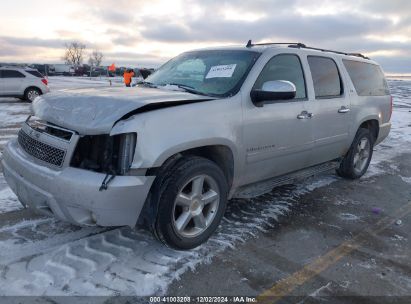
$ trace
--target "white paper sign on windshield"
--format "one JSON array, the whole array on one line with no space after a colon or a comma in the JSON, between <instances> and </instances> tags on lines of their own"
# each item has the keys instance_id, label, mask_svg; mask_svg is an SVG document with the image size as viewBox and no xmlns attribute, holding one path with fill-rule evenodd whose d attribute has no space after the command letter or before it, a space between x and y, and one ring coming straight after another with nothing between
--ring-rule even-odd
<instances>
[{"instance_id":1,"label":"white paper sign on windshield","mask_svg":"<svg viewBox=\"0 0 411 304\"><path fill-rule=\"evenodd\" d=\"M207 79L211 78L226 77L232 77L236 67L236 64L231 64L229 65L224 65L212 66L209 71L205 78Z\"/></svg>"}]
</instances>

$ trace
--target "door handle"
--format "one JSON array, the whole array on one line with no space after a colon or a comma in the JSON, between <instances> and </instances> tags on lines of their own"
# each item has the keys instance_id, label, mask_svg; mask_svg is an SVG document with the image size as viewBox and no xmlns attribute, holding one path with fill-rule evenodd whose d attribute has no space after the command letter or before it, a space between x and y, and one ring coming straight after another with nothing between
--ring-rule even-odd
<instances>
[{"instance_id":1,"label":"door handle","mask_svg":"<svg viewBox=\"0 0 411 304\"><path fill-rule=\"evenodd\" d=\"M338 111L338 113L344 113L342 114L350 112L350 109L344 106L342 106Z\"/></svg>"},{"instance_id":2,"label":"door handle","mask_svg":"<svg viewBox=\"0 0 411 304\"><path fill-rule=\"evenodd\" d=\"M304 119L311 118L313 117L313 113L309 113L306 111L302 111L301 113L297 115L297 119Z\"/></svg>"}]
</instances>

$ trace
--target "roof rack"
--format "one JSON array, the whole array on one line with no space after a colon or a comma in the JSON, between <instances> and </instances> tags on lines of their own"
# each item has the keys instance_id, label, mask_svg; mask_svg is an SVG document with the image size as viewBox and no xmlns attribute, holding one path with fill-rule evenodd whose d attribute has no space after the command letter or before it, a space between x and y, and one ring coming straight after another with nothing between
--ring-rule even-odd
<instances>
[{"instance_id":1,"label":"roof rack","mask_svg":"<svg viewBox=\"0 0 411 304\"><path fill-rule=\"evenodd\" d=\"M289 43L285 42L265 43L252 43L252 40L248 40L246 47L260 46L271 45L298 45L305 46L304 44L300 43L295 43L293 42Z\"/></svg>"},{"instance_id":2,"label":"roof rack","mask_svg":"<svg viewBox=\"0 0 411 304\"><path fill-rule=\"evenodd\" d=\"M320 51L325 52L329 52L344 55L350 56L354 56L369 60L370 58L360 53L353 53L337 51L326 49L310 47L302 43L263 43L253 44L251 40L248 40L246 47L260 46L269 45L288 45L288 47L295 48L303 48L307 49Z\"/></svg>"}]
</instances>

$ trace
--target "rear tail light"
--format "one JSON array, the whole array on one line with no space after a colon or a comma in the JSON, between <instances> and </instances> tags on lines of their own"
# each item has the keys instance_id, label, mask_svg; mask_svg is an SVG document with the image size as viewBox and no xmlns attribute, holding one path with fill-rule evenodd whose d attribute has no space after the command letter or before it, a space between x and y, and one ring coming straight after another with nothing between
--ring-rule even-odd
<instances>
[{"instance_id":1,"label":"rear tail light","mask_svg":"<svg viewBox=\"0 0 411 304\"><path fill-rule=\"evenodd\" d=\"M44 83L42 84L45 84L47 87L48 83L47 79L43 78L40 80Z\"/></svg>"},{"instance_id":2,"label":"rear tail light","mask_svg":"<svg viewBox=\"0 0 411 304\"><path fill-rule=\"evenodd\" d=\"M393 109L393 96L390 96L390 114L388 120L389 121L391 120Z\"/></svg>"}]
</instances>

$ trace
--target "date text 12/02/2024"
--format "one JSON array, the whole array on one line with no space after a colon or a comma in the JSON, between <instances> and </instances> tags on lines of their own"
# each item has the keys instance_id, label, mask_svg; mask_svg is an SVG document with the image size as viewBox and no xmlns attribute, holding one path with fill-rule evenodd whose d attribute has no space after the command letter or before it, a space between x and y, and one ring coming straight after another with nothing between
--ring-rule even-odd
<instances>
[{"instance_id":1,"label":"date text 12/02/2024","mask_svg":"<svg viewBox=\"0 0 411 304\"><path fill-rule=\"evenodd\" d=\"M257 299L255 297L239 296L232 296L228 297L222 296L199 296L195 297L183 296L164 296L162 297L150 297L150 303L257 303Z\"/></svg>"}]
</instances>

